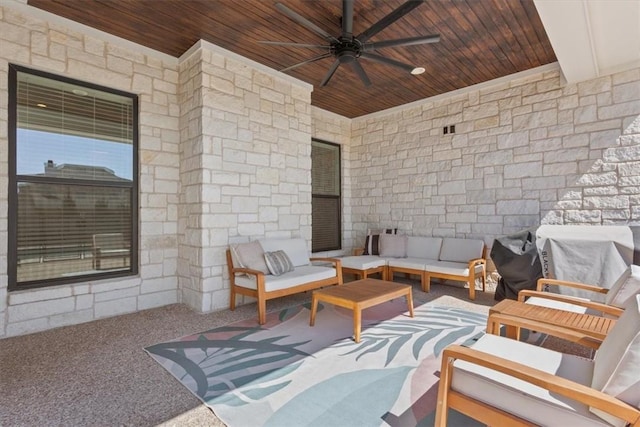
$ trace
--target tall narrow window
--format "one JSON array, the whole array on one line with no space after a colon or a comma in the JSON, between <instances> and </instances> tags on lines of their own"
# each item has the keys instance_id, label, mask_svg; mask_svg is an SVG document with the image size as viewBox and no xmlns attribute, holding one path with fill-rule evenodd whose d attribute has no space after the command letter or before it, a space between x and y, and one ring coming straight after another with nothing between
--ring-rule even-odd
<instances>
[{"instance_id":1,"label":"tall narrow window","mask_svg":"<svg viewBox=\"0 0 640 427\"><path fill-rule=\"evenodd\" d=\"M9 75L9 223L8 271L10 290L47 286L103 277L112 277L137 273L137 96L130 94L17 66L11 64Z\"/></svg>"},{"instance_id":2,"label":"tall narrow window","mask_svg":"<svg viewBox=\"0 0 640 427\"><path fill-rule=\"evenodd\" d=\"M312 163L312 251L316 252L341 249L341 169L340 146L335 144L313 140L311 153Z\"/></svg>"}]
</instances>

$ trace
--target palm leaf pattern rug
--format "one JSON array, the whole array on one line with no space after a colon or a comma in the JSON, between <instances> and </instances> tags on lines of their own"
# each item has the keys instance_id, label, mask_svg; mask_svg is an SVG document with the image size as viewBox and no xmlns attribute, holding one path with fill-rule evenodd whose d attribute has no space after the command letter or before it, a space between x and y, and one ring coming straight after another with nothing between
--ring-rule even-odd
<instances>
[{"instance_id":1,"label":"palm leaf pattern rug","mask_svg":"<svg viewBox=\"0 0 640 427\"><path fill-rule=\"evenodd\" d=\"M442 349L450 344L467 342L486 328L486 315L470 312L455 308L434 306L427 304L416 307L414 319L407 316L405 299L398 299L363 311L363 327L360 344L352 340L353 328L351 311L329 305L320 305L314 327L309 326L309 305L305 304L269 314L265 325L259 326L254 318L145 348L150 355L209 407L224 422L231 427L252 426L433 426ZM476 425L473 421L459 414L451 414L450 425Z\"/></svg>"}]
</instances>

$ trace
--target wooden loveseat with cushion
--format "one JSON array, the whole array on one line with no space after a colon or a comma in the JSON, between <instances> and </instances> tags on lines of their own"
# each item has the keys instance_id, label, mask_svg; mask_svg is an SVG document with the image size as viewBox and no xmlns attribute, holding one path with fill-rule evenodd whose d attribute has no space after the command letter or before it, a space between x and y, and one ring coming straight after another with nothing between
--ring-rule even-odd
<instances>
[{"instance_id":1,"label":"wooden loveseat with cushion","mask_svg":"<svg viewBox=\"0 0 640 427\"><path fill-rule=\"evenodd\" d=\"M266 320L266 300L333 285L339 285L343 283L340 259L328 258L310 258L306 240L299 238L289 239L264 239L250 242L231 245L227 252L227 261L230 280L230 309L234 311L236 294L244 295L256 298L258 302L258 318L259 324L264 324Z\"/></svg>"}]
</instances>

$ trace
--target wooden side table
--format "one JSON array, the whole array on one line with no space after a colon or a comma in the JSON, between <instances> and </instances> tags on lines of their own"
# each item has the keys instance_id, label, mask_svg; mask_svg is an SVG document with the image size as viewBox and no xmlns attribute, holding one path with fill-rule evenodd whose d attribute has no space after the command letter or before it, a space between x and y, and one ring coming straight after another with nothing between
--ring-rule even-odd
<instances>
[{"instance_id":1,"label":"wooden side table","mask_svg":"<svg viewBox=\"0 0 640 427\"><path fill-rule=\"evenodd\" d=\"M487 325L487 333L499 334L500 324L492 318L492 314L498 314L516 317L562 327L570 329L592 337L599 341L603 340L616 321L616 319L588 314L571 312L532 304L527 304L520 301L505 299L498 303L489 310L489 317ZM515 339L519 339L519 328L508 325L506 327L506 336Z\"/></svg>"},{"instance_id":2,"label":"wooden side table","mask_svg":"<svg viewBox=\"0 0 640 427\"><path fill-rule=\"evenodd\" d=\"M408 309L411 317L414 317L412 294L412 290L411 286L375 279L368 278L347 283L342 285L325 288L314 291L312 295L312 305L310 317L310 326L314 326L318 302L324 302L349 309L353 311L354 339L356 343L360 342L361 324L361 315L362 309L368 308L399 297L406 297Z\"/></svg>"}]
</instances>

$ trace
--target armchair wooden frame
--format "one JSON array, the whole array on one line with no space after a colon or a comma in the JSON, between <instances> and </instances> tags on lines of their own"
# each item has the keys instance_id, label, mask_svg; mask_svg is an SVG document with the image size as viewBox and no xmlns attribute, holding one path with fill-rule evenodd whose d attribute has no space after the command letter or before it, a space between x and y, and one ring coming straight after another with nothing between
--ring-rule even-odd
<instances>
[{"instance_id":1,"label":"armchair wooden frame","mask_svg":"<svg viewBox=\"0 0 640 427\"><path fill-rule=\"evenodd\" d=\"M536 425L512 413L502 410L457 392L451 388L454 372L453 364L455 360L463 360L505 374L598 409L622 419L634 427L640 427L640 410L629 405L609 395L589 387L530 367L519 363L470 348L452 344L444 350L437 403L435 427L446 427L448 409L452 408L487 425L532 426ZM524 327L560 336L578 335L580 333L552 325L529 321L508 316L498 316L495 323Z\"/></svg>"},{"instance_id":2,"label":"armchair wooden frame","mask_svg":"<svg viewBox=\"0 0 640 427\"><path fill-rule=\"evenodd\" d=\"M521 290L518 294L518 301L525 301L530 297L537 297L571 304L591 309L618 318L623 313L623 309L613 306L580 298L543 291L546 285L557 286L564 286L582 290L590 291L599 294L608 294L608 289L582 283L555 279L540 278L537 283L536 290Z\"/></svg>"}]
</instances>

